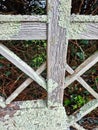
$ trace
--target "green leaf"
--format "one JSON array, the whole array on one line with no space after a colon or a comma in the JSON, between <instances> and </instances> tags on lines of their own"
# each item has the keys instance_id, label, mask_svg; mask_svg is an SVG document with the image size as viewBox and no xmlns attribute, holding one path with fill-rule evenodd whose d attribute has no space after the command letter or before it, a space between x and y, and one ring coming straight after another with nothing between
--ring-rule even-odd
<instances>
[{"instance_id":1,"label":"green leaf","mask_svg":"<svg viewBox=\"0 0 98 130\"><path fill-rule=\"evenodd\" d=\"M81 40L80 43L86 45L90 44L89 43L89 40Z\"/></svg>"},{"instance_id":2,"label":"green leaf","mask_svg":"<svg viewBox=\"0 0 98 130\"><path fill-rule=\"evenodd\" d=\"M6 74L4 75L8 76L12 73L9 71L8 71L4 73Z\"/></svg>"},{"instance_id":3,"label":"green leaf","mask_svg":"<svg viewBox=\"0 0 98 130\"><path fill-rule=\"evenodd\" d=\"M67 98L64 102L64 106L67 106L71 104L71 101L68 99Z\"/></svg>"},{"instance_id":4,"label":"green leaf","mask_svg":"<svg viewBox=\"0 0 98 130\"><path fill-rule=\"evenodd\" d=\"M84 60L84 54L81 52L77 52L76 55L81 59L79 60Z\"/></svg>"}]
</instances>

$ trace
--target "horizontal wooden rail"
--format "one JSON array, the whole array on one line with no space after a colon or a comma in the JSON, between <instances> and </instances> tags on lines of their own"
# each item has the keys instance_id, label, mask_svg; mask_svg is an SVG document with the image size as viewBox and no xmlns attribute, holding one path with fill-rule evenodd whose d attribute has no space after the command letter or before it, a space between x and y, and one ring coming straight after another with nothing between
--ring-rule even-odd
<instances>
[{"instance_id":1,"label":"horizontal wooden rail","mask_svg":"<svg viewBox=\"0 0 98 130\"><path fill-rule=\"evenodd\" d=\"M47 22L47 15L0 15L0 23L1 21L4 22L13 22L11 21L18 22L22 22L20 21L24 22L22 21L28 22L26 21L33 22Z\"/></svg>"},{"instance_id":2,"label":"horizontal wooden rail","mask_svg":"<svg viewBox=\"0 0 98 130\"><path fill-rule=\"evenodd\" d=\"M79 22L81 23L77 22L79 23L70 23L70 25L68 29L69 37L69 39L87 39L90 40L88 39L94 40L98 39L98 23L94 23L86 22L88 23L83 23Z\"/></svg>"},{"instance_id":3,"label":"horizontal wooden rail","mask_svg":"<svg viewBox=\"0 0 98 130\"><path fill-rule=\"evenodd\" d=\"M47 31L46 27L47 29L47 25L46 23L36 22L2 22L0 25L0 40L45 40L47 36L46 36L47 34L46 29Z\"/></svg>"},{"instance_id":4,"label":"horizontal wooden rail","mask_svg":"<svg viewBox=\"0 0 98 130\"><path fill-rule=\"evenodd\" d=\"M74 23L79 22L85 22L83 23L87 22L91 22L98 23L98 15L93 16L91 15L73 15L75 14L71 15L70 20L72 22L76 22Z\"/></svg>"},{"instance_id":5,"label":"horizontal wooden rail","mask_svg":"<svg viewBox=\"0 0 98 130\"><path fill-rule=\"evenodd\" d=\"M0 22L24 22L22 21L28 22L26 21L31 22L47 22L48 20L47 15L0 15ZM70 17L70 21L72 22L76 22L74 23L78 22L78 23L82 22L86 22L90 23L91 22L98 23L98 15L93 16L91 15L71 15Z\"/></svg>"},{"instance_id":6,"label":"horizontal wooden rail","mask_svg":"<svg viewBox=\"0 0 98 130\"><path fill-rule=\"evenodd\" d=\"M46 23L36 22L6 22L2 23L1 21L0 28L0 40L46 40L47 38L47 25ZM70 23L70 25L68 31L68 39L86 39L90 40L95 39L93 40L98 39L98 23Z\"/></svg>"}]
</instances>

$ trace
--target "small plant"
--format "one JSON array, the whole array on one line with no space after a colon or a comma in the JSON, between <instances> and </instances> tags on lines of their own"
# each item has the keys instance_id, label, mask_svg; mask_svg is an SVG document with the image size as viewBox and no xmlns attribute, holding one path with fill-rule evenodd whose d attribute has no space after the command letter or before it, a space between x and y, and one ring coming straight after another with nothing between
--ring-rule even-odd
<instances>
[{"instance_id":1,"label":"small plant","mask_svg":"<svg viewBox=\"0 0 98 130\"><path fill-rule=\"evenodd\" d=\"M44 61L45 63L46 57L45 53L40 53L42 54L37 55L34 57L33 57L30 65L34 68L38 68Z\"/></svg>"},{"instance_id":2,"label":"small plant","mask_svg":"<svg viewBox=\"0 0 98 130\"><path fill-rule=\"evenodd\" d=\"M67 106L72 107L73 110L75 110L81 107L88 102L88 99L84 97L83 97L80 95L73 95L75 94L71 95L70 99L66 99L64 102L64 106L69 107Z\"/></svg>"},{"instance_id":3,"label":"small plant","mask_svg":"<svg viewBox=\"0 0 98 130\"><path fill-rule=\"evenodd\" d=\"M73 106L74 111L75 109L79 108L84 105L87 101L85 98L80 95L76 95L78 96L74 97L74 100L73 100L75 104Z\"/></svg>"}]
</instances>

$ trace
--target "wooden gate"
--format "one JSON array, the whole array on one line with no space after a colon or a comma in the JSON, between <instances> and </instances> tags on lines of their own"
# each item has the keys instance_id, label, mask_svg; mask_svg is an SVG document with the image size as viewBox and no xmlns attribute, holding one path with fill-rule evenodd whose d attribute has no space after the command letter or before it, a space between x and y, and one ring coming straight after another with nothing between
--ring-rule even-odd
<instances>
[{"instance_id":1,"label":"wooden gate","mask_svg":"<svg viewBox=\"0 0 98 130\"><path fill-rule=\"evenodd\" d=\"M85 129L76 122L86 115L98 106L98 94L82 79L81 75L98 62L98 52L96 52L83 63L74 71L67 63L66 59L68 43L68 39L98 39L98 16L71 15L70 10L71 12L71 0L47 0L47 15L41 15L43 16L35 15L36 16L30 15L0 15L0 40L43 40L43 39L47 40L47 62L40 66L36 72L28 65L15 54L4 45L0 43L0 54L2 55L10 61L21 70L30 77L17 88L6 100L2 97L0 97L0 105L3 109L0 109L0 114L3 113L0 119L0 130L66 130L70 129L70 126L74 126L77 130L83 130ZM74 81L76 80L96 98L85 105L72 115L67 117L65 110L63 106L63 97L64 89ZM12 102L29 84L34 81L35 81L42 87L47 90L48 94L47 101L42 100L30 101L24 101ZM40 75L46 68L47 65L47 80L40 76ZM65 71L67 71L71 74L65 78Z\"/></svg>"}]
</instances>

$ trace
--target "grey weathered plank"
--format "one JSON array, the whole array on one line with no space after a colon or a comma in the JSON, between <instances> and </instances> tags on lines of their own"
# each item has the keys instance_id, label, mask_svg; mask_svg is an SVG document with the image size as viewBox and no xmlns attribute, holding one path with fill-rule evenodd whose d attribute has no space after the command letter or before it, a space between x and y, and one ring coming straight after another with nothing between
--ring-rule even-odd
<instances>
[{"instance_id":1,"label":"grey weathered plank","mask_svg":"<svg viewBox=\"0 0 98 130\"><path fill-rule=\"evenodd\" d=\"M71 22L68 30L69 35L69 39L92 39L90 40L95 39L93 40L98 39L98 23L91 23L89 22L85 23L87 22L83 23L80 22L74 23Z\"/></svg>"},{"instance_id":2,"label":"grey weathered plank","mask_svg":"<svg viewBox=\"0 0 98 130\"><path fill-rule=\"evenodd\" d=\"M48 30L48 54L47 61L48 59L47 68L48 74L47 78L48 82L48 105L51 106L57 106L62 105L63 101L64 83L65 71L66 57L67 51L66 47L67 49L66 29L60 26L59 22L61 22L58 20L61 20L60 17L64 10L61 12L60 13L59 8L61 9L63 5L61 5L60 0L48 0L48 17L49 21Z\"/></svg>"},{"instance_id":3,"label":"grey weathered plank","mask_svg":"<svg viewBox=\"0 0 98 130\"><path fill-rule=\"evenodd\" d=\"M78 21L78 23L83 22L81 23L85 22L84 23L90 22L89 23L91 22L94 23L98 23L98 15L93 15L95 16L91 15L78 15L72 14L70 17L70 21L73 22L77 23Z\"/></svg>"},{"instance_id":4,"label":"grey weathered plank","mask_svg":"<svg viewBox=\"0 0 98 130\"><path fill-rule=\"evenodd\" d=\"M2 23L1 21L0 26L0 40L42 40L40 39L44 40L47 39L47 25L46 23L36 22L8 22ZM68 37L69 35L68 39L98 39L98 23L70 23L70 25L68 31Z\"/></svg>"},{"instance_id":5,"label":"grey weathered plank","mask_svg":"<svg viewBox=\"0 0 98 130\"><path fill-rule=\"evenodd\" d=\"M36 22L19 22L15 21L17 22L1 22L0 25L0 40L42 40L46 39L47 32L46 30L47 26L46 23Z\"/></svg>"},{"instance_id":6,"label":"grey weathered plank","mask_svg":"<svg viewBox=\"0 0 98 130\"><path fill-rule=\"evenodd\" d=\"M47 16L45 15L0 15L0 23L1 21L4 22L10 22L14 21L15 22L19 22L21 21L24 22L22 21L27 22L25 21L32 22L47 22Z\"/></svg>"},{"instance_id":7,"label":"grey weathered plank","mask_svg":"<svg viewBox=\"0 0 98 130\"><path fill-rule=\"evenodd\" d=\"M45 79L40 76L27 64L22 60L15 54L7 48L7 47L0 43L0 54L2 55L10 61L15 65L26 74L35 81L41 86L45 89L46 89L46 84Z\"/></svg>"}]
</instances>

